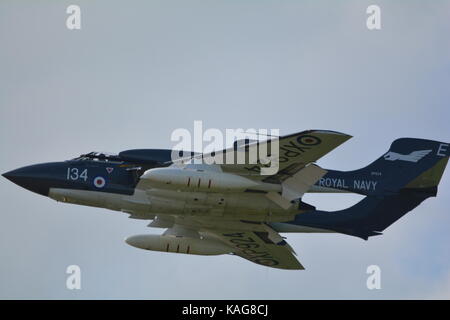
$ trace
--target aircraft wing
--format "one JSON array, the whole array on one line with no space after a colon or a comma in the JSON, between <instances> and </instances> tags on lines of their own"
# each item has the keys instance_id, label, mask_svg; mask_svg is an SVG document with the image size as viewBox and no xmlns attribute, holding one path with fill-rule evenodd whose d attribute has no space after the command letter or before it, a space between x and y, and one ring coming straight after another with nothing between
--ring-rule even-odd
<instances>
[{"instance_id":1,"label":"aircraft wing","mask_svg":"<svg viewBox=\"0 0 450 320\"><path fill-rule=\"evenodd\" d=\"M352 137L343 133L325 130L309 130L279 137L278 140L278 157L272 156L272 147L276 146L275 140L271 139L259 142L254 142L231 148L210 154L202 154L187 158L191 160L200 157L207 163L211 163L212 159L220 160L222 171L241 175L256 180L272 183L280 183L292 176L309 164L316 161ZM272 166L266 161L273 161L278 164L275 172L267 174L260 169ZM263 148L269 152L262 152L270 155L264 159L260 159L259 152L257 151ZM256 156L254 164L249 164L251 157L248 155L253 151ZM239 162L239 159L245 159L245 162Z\"/></svg>"},{"instance_id":2,"label":"aircraft wing","mask_svg":"<svg viewBox=\"0 0 450 320\"><path fill-rule=\"evenodd\" d=\"M296 258L294 250L291 247L278 233L265 223L240 220L220 220L196 217L198 218L189 218L177 219L176 224L178 230L184 230L184 228L200 232L205 239L217 240L230 247L230 251L234 254L255 263L265 266L282 269L290 269L303 270L304 268ZM184 231L176 231L182 235Z\"/></svg>"},{"instance_id":3,"label":"aircraft wing","mask_svg":"<svg viewBox=\"0 0 450 320\"><path fill-rule=\"evenodd\" d=\"M247 165L236 169L257 175L252 178L271 183L280 183L291 177L310 163L315 162L322 157L352 137L349 135L333 131L317 130L310 130L283 136L279 138L279 156L278 160L279 166L278 172L272 175L261 175L261 167L264 165ZM234 168L227 165L221 167L225 171L233 171Z\"/></svg>"},{"instance_id":4,"label":"aircraft wing","mask_svg":"<svg viewBox=\"0 0 450 320\"><path fill-rule=\"evenodd\" d=\"M230 248L229 252L255 263L265 266L282 269L303 270L304 268L295 256L295 253L291 246L273 229L265 223L261 222L241 220L226 220L208 217L187 217L173 216L171 224L164 225L155 225L151 222L150 227L160 227L167 228L163 235L170 235L182 240L183 237L192 238L201 238L207 242L210 240L214 243L221 243Z\"/></svg>"},{"instance_id":5,"label":"aircraft wing","mask_svg":"<svg viewBox=\"0 0 450 320\"><path fill-rule=\"evenodd\" d=\"M252 262L265 266L282 269L304 270L304 268L298 260L294 257L294 252L290 246L279 234L272 230L277 235L277 239L273 239L268 232L248 231L226 230L214 230L207 233L220 240L232 248L233 252L237 255Z\"/></svg>"}]
</instances>

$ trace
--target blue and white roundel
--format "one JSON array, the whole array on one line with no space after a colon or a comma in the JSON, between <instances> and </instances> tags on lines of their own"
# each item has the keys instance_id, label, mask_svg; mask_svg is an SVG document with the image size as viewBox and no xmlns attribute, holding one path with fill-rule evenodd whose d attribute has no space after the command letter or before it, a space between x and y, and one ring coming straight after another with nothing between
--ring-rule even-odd
<instances>
[{"instance_id":1,"label":"blue and white roundel","mask_svg":"<svg viewBox=\"0 0 450 320\"><path fill-rule=\"evenodd\" d=\"M94 178L93 182L95 187L98 188L103 188L105 186L106 182L105 178L102 177L102 176L98 176Z\"/></svg>"}]
</instances>

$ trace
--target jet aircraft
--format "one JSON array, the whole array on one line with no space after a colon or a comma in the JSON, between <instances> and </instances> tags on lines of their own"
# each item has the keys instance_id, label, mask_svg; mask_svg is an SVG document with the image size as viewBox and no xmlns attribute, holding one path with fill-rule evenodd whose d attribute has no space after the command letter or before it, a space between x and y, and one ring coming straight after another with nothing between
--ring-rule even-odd
<instances>
[{"instance_id":1,"label":"jet aircraft","mask_svg":"<svg viewBox=\"0 0 450 320\"><path fill-rule=\"evenodd\" d=\"M148 226L167 229L160 235L148 234L130 236L125 240L129 245L146 250L201 255L214 255L229 254L238 256L260 265L283 269L304 269L293 249L279 233L307 233L339 233L366 239L379 235L392 224L427 198L436 196L437 188L449 158L450 148L448 143L422 139L404 138L395 140L385 154L364 168L352 171L340 171L320 168L315 162L352 137L346 134L325 130L309 130L279 137L277 159L280 168L274 175L262 175L261 170L266 165L260 161L255 164L206 163L205 159L228 156L231 152L234 157L240 152L246 156L252 148L259 148L265 143L271 148L274 140L269 138L264 142L240 141L231 148L209 154L188 153L187 157L174 161L171 149L140 149L123 151L115 155L95 152L87 153L71 160L26 166L3 174L5 178L24 188L60 202L104 208L124 212L134 219L152 220ZM346 209L333 212L321 211L301 200L306 192L349 192L366 196L360 202ZM200 158L202 163L191 161Z\"/></svg>"}]
</instances>

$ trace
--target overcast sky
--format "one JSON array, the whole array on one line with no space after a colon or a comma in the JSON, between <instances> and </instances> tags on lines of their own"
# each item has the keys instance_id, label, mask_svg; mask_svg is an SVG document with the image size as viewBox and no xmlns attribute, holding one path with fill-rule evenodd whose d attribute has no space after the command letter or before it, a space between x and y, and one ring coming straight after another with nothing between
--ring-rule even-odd
<instances>
[{"instance_id":1,"label":"overcast sky","mask_svg":"<svg viewBox=\"0 0 450 320\"><path fill-rule=\"evenodd\" d=\"M397 137L413 137L450 142L450 41L450 1L252 1L248 0L220 1L46 1L2 0L0 6L0 173L29 164L65 160L93 150L116 152L133 148L171 148L170 133L177 128L193 129L193 120L202 120L205 128L279 128L282 135L308 129L330 129L352 134L353 138L318 162L322 167L343 170L360 168L382 155ZM161 233L162 229L148 229L145 221L127 219L127 215L102 209L63 204L27 191L2 178L0 182L1 205L0 242L0 298L97 299L101 298L188 299L298 299L321 298L333 299L450 298L450 173L448 168L441 182L437 198L431 198L385 231L385 235L365 241L340 234L287 234L306 271L288 271L266 268L232 256L205 257L149 252L130 247L123 241L126 236L144 233ZM348 195L306 195L304 201L326 210L338 210L354 204L361 197ZM366 7L377 3L381 8L382 30L369 31L366 26ZM74 264L81 266L82 290L66 290L66 267ZM81 8L82 30L66 29L66 7L77 3ZM368 290L366 268L373 263L381 268L381 290Z\"/></svg>"}]
</instances>

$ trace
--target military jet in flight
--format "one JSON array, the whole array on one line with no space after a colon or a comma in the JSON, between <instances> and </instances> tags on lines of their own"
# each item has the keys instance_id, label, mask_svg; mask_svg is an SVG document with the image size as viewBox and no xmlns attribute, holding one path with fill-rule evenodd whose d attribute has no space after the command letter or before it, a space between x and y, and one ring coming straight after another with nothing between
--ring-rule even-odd
<instances>
[{"instance_id":1,"label":"military jet in flight","mask_svg":"<svg viewBox=\"0 0 450 320\"><path fill-rule=\"evenodd\" d=\"M152 220L148 226L167 229L162 235L148 234L130 236L125 240L129 245L146 250L201 255L233 254L264 266L285 269L304 269L292 248L279 233L335 232L366 239L380 233L427 198L436 196L437 188L450 155L449 144L431 140L403 138L394 141L386 153L364 168L347 172L320 168L315 162L350 138L347 134L323 130L310 130L279 137L277 158L279 171L271 175L262 175L261 171L267 163L245 164L198 162L186 160L205 159L241 152L245 155L253 148L260 148L264 143L270 149L274 139L254 143L248 140L217 153L206 154L190 153L180 160L173 160L173 151L169 149L142 149L122 151L116 155L92 152L68 161L39 164L23 167L2 175L21 187L61 202L104 208L124 212L134 219ZM347 192L365 195L362 200L350 208L333 212L321 211L301 200L305 192Z\"/></svg>"}]
</instances>

